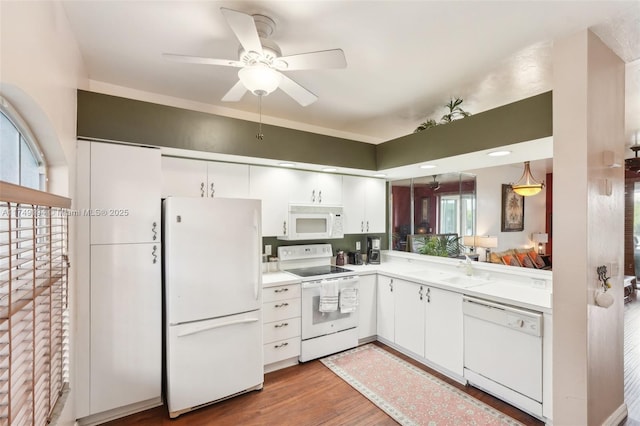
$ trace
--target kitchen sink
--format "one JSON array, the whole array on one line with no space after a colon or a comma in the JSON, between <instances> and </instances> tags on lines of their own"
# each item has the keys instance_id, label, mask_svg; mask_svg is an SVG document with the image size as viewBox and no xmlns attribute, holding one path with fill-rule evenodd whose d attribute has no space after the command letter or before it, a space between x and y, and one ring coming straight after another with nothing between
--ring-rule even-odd
<instances>
[{"instance_id":1,"label":"kitchen sink","mask_svg":"<svg viewBox=\"0 0 640 426\"><path fill-rule=\"evenodd\" d=\"M441 279L442 282L453 286L457 286L463 288L467 288L485 284L490 283L489 279L470 276L452 276L445 278Z\"/></svg>"}]
</instances>

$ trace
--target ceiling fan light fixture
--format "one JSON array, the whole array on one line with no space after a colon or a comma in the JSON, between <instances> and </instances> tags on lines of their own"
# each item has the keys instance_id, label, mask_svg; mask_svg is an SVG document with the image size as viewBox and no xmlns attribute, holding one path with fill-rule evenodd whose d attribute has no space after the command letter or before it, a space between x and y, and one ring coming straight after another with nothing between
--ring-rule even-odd
<instances>
[{"instance_id":1,"label":"ceiling fan light fixture","mask_svg":"<svg viewBox=\"0 0 640 426\"><path fill-rule=\"evenodd\" d=\"M544 182L540 182L535 179L532 174L530 170L530 162L526 160L523 174L517 182L511 185L514 192L522 196L532 196L538 194L544 187Z\"/></svg>"},{"instance_id":2,"label":"ceiling fan light fixture","mask_svg":"<svg viewBox=\"0 0 640 426\"><path fill-rule=\"evenodd\" d=\"M255 64L257 65L248 66L243 68L238 71L238 76L245 88L257 96L265 96L277 89L282 79L282 75L280 73L264 64Z\"/></svg>"}]
</instances>

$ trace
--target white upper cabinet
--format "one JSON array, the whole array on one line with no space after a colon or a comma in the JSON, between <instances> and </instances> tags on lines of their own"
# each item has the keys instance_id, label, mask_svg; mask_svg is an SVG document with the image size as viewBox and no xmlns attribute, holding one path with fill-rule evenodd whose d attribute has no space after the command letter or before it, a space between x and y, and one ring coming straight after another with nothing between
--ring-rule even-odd
<instances>
[{"instance_id":1,"label":"white upper cabinet","mask_svg":"<svg viewBox=\"0 0 640 426\"><path fill-rule=\"evenodd\" d=\"M249 166L245 164L226 163L218 162L207 162L207 192L209 197L236 198L249 198Z\"/></svg>"},{"instance_id":2,"label":"white upper cabinet","mask_svg":"<svg viewBox=\"0 0 640 426\"><path fill-rule=\"evenodd\" d=\"M172 196L201 197L244 198L249 197L249 166L245 164L239 164L169 157L162 156L162 197Z\"/></svg>"},{"instance_id":3,"label":"white upper cabinet","mask_svg":"<svg viewBox=\"0 0 640 426\"><path fill-rule=\"evenodd\" d=\"M91 175L90 188L91 244L107 244L153 242L160 242L160 199L161 175L160 171L161 155L159 149L145 148L134 146L100 143L91 143L90 151L90 171Z\"/></svg>"},{"instance_id":4,"label":"white upper cabinet","mask_svg":"<svg viewBox=\"0 0 640 426\"><path fill-rule=\"evenodd\" d=\"M353 176L343 176L343 201L345 212L345 234L364 233L384 233L386 220L386 185L385 181L381 179Z\"/></svg>"},{"instance_id":5,"label":"white upper cabinet","mask_svg":"<svg viewBox=\"0 0 640 426\"><path fill-rule=\"evenodd\" d=\"M288 226L287 222L288 218L288 206L290 198L290 185L292 177L291 170L271 167L254 166L250 166L250 194L250 198L258 199L262 200L262 232L263 236L278 236L287 235Z\"/></svg>"},{"instance_id":6,"label":"white upper cabinet","mask_svg":"<svg viewBox=\"0 0 640 426\"><path fill-rule=\"evenodd\" d=\"M342 204L342 176L324 173L293 170L288 170L290 175L287 180L291 191L290 203L329 205L338 205Z\"/></svg>"}]
</instances>

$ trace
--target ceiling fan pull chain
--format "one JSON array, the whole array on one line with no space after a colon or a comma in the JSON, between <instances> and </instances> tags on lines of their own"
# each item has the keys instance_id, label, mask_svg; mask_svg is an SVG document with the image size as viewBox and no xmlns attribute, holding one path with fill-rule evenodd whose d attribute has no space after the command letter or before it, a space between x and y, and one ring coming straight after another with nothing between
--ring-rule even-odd
<instances>
[{"instance_id":1,"label":"ceiling fan pull chain","mask_svg":"<svg viewBox=\"0 0 640 426\"><path fill-rule=\"evenodd\" d=\"M262 132L262 95L258 96L259 100L259 125L258 132L255 137L259 140L263 140L264 136Z\"/></svg>"}]
</instances>

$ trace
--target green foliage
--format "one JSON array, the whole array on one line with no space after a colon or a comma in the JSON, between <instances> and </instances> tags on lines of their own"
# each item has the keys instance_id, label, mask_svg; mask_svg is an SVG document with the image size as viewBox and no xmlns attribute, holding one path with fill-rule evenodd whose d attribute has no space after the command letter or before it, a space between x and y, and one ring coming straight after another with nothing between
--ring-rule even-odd
<instances>
[{"instance_id":1,"label":"green foliage","mask_svg":"<svg viewBox=\"0 0 640 426\"><path fill-rule=\"evenodd\" d=\"M461 238L454 235L441 235L437 236L425 237L425 245L419 249L419 254L446 257L454 257L459 255L461 251L461 243L460 245Z\"/></svg>"},{"instance_id":2,"label":"green foliage","mask_svg":"<svg viewBox=\"0 0 640 426\"><path fill-rule=\"evenodd\" d=\"M429 119L419 125L413 132L416 133L436 126L440 124L444 124L449 123L455 120L467 117L472 114L463 110L461 106L464 99L456 98L450 100L445 106L449 111L441 117L440 122L437 122L433 119Z\"/></svg>"}]
</instances>

